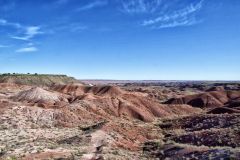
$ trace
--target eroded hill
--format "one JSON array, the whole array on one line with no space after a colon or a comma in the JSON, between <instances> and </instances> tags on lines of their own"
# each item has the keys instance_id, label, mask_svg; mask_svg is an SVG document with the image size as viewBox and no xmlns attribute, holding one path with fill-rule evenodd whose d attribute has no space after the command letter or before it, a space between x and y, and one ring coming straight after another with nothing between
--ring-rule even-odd
<instances>
[{"instance_id":1,"label":"eroded hill","mask_svg":"<svg viewBox=\"0 0 240 160\"><path fill-rule=\"evenodd\" d=\"M56 84L49 87L38 87L30 85L23 85L11 83L0 83L0 159L21 159L25 160L62 159L72 160L77 159L89 160L106 159L118 159L122 160L143 159L206 159L211 158L215 159L226 158L238 159L240 152L239 148L240 118L239 112L234 112L239 109L239 104L237 95L238 91L227 91L223 88L213 89L206 91L200 91L188 92L166 87L162 88L156 87L152 88L140 86L141 89L128 88L116 86L104 85L91 86L80 83ZM168 95L164 98L176 98L189 96L195 97L203 94L218 95L225 95L219 98L222 104L210 110L206 107L199 108L191 104L163 104L159 101L161 97L155 95Z\"/></svg>"}]
</instances>

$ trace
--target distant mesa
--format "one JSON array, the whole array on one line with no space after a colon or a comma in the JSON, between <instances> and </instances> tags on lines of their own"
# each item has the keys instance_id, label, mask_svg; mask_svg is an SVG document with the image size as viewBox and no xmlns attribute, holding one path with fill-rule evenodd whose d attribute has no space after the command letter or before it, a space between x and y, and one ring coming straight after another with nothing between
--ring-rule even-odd
<instances>
[{"instance_id":1,"label":"distant mesa","mask_svg":"<svg viewBox=\"0 0 240 160\"><path fill-rule=\"evenodd\" d=\"M77 83L81 83L81 82L72 77L69 77L65 75L61 75L45 74L1 74L0 77L0 83L11 83L23 85L40 86L40 87L47 86L51 86L55 84L60 84Z\"/></svg>"}]
</instances>

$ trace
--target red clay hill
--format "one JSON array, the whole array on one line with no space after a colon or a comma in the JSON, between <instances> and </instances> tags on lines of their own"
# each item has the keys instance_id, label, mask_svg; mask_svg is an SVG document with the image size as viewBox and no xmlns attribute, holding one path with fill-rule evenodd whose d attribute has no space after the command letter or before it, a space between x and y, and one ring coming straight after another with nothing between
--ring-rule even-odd
<instances>
[{"instance_id":1,"label":"red clay hill","mask_svg":"<svg viewBox=\"0 0 240 160\"><path fill-rule=\"evenodd\" d=\"M200 109L194 108L190 106L186 105L164 105L159 103L153 99L146 97L144 94L135 92L128 92L123 90L118 87L114 86L105 86L107 85L99 86L88 86L80 84L73 84L75 83L67 85L59 85L52 87L52 89L63 94L70 96L69 99L70 106L73 106L77 108L79 112L82 116L86 116L88 114L94 114L98 116L107 118L120 117L127 117L140 120L142 121L149 122L153 121L155 118L159 117L174 116L188 114L192 114L200 111ZM85 107L78 107L83 105L84 103Z\"/></svg>"},{"instance_id":2,"label":"red clay hill","mask_svg":"<svg viewBox=\"0 0 240 160\"><path fill-rule=\"evenodd\" d=\"M230 104L235 101L240 101L240 91L228 91L220 89L216 90L212 90L212 88L210 91L198 94L190 95L178 98L173 98L164 103L169 104L186 104L190 105L194 107L205 108L210 108L221 107L227 104Z\"/></svg>"}]
</instances>

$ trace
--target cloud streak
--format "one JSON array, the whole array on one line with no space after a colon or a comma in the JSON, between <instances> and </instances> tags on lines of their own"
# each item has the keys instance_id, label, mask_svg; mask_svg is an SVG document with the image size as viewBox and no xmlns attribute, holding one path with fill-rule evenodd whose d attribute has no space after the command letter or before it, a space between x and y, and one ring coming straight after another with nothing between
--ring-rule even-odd
<instances>
[{"instance_id":1,"label":"cloud streak","mask_svg":"<svg viewBox=\"0 0 240 160\"><path fill-rule=\"evenodd\" d=\"M31 52L35 52L39 50L35 47L23 47L25 48L21 48L15 51L18 53Z\"/></svg>"},{"instance_id":2,"label":"cloud streak","mask_svg":"<svg viewBox=\"0 0 240 160\"><path fill-rule=\"evenodd\" d=\"M19 28L24 27L22 25L18 23L8 22L8 21L4 19L0 19L0 26L7 26L17 28Z\"/></svg>"},{"instance_id":3,"label":"cloud streak","mask_svg":"<svg viewBox=\"0 0 240 160\"><path fill-rule=\"evenodd\" d=\"M12 36L11 38L15 39L28 41L29 40L35 37L36 35L43 34L43 32L39 30L42 28L39 26L30 26L23 29L25 30L24 36Z\"/></svg>"},{"instance_id":4,"label":"cloud streak","mask_svg":"<svg viewBox=\"0 0 240 160\"><path fill-rule=\"evenodd\" d=\"M19 32L23 32L23 36L11 36L11 38L21 40L26 40L24 41L30 40L30 39L35 37L37 35L45 33L41 31L41 27L39 26L26 26L19 24L21 23L10 22L4 19L0 19L0 26L10 27L14 28Z\"/></svg>"},{"instance_id":5,"label":"cloud streak","mask_svg":"<svg viewBox=\"0 0 240 160\"><path fill-rule=\"evenodd\" d=\"M171 28L185 26L191 26L199 23L202 21L197 21L197 20L193 18L194 19L184 19L176 21L171 22L169 23L161 24L157 26L152 27L152 28L157 29L167 28Z\"/></svg>"},{"instance_id":6,"label":"cloud streak","mask_svg":"<svg viewBox=\"0 0 240 160\"><path fill-rule=\"evenodd\" d=\"M0 48L7 48L11 46L5 45L1 45L0 43Z\"/></svg>"},{"instance_id":7,"label":"cloud streak","mask_svg":"<svg viewBox=\"0 0 240 160\"><path fill-rule=\"evenodd\" d=\"M143 21L142 25L145 26L152 26L152 28L171 28L181 26L188 26L196 24L202 21L196 20L195 14L202 9L204 0L200 0L199 2L194 4L192 3L181 10L175 11L169 14L162 15L152 19Z\"/></svg>"},{"instance_id":8,"label":"cloud streak","mask_svg":"<svg viewBox=\"0 0 240 160\"><path fill-rule=\"evenodd\" d=\"M104 6L108 4L108 1L106 0L96 0L92 2L80 7L75 10L75 11L79 12L82 11L91 10L91 9Z\"/></svg>"},{"instance_id":9,"label":"cloud streak","mask_svg":"<svg viewBox=\"0 0 240 160\"><path fill-rule=\"evenodd\" d=\"M162 2L162 0L121 0L122 8L122 10L126 13L134 14L141 13L152 13L156 12L159 7L161 6Z\"/></svg>"},{"instance_id":10,"label":"cloud streak","mask_svg":"<svg viewBox=\"0 0 240 160\"><path fill-rule=\"evenodd\" d=\"M0 26L6 27L7 29L9 28L11 32L13 28L16 31L13 31L12 35L15 33L17 33L21 35L19 36L10 36L9 38L17 40L20 40L28 43L26 47L18 48L20 49L18 49L14 51L18 53L29 52L34 52L38 51L38 48L34 46L33 42L32 41L33 38L40 34L41 34L45 33L40 30L43 29L39 26L25 26L19 23L11 22L8 21L4 19L0 19ZM4 45L0 45L0 48L7 48L11 46ZM7 33L8 35L12 33Z\"/></svg>"}]
</instances>

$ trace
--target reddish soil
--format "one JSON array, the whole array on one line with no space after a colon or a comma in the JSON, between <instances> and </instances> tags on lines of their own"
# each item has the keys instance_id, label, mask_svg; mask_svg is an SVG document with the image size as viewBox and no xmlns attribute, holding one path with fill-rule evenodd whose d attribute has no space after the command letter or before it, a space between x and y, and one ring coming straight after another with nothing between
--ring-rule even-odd
<instances>
[{"instance_id":1,"label":"reddish soil","mask_svg":"<svg viewBox=\"0 0 240 160\"><path fill-rule=\"evenodd\" d=\"M0 128L0 159L22 159L26 160L35 159L87 159L151 159L184 159L232 158L239 159L240 149L240 117L240 91L224 91L222 87L212 88L207 92L200 93L195 89L190 92L186 91L180 91L176 88L167 89L164 87L159 90L155 87L136 91L135 89L125 89L115 86L104 85L98 86L92 86L72 83L67 85L57 85L47 88L24 86L13 84L0 84ZM161 95L163 93L172 97L165 105L160 102ZM187 95L180 98L174 98L180 95Z\"/></svg>"},{"instance_id":2,"label":"reddish soil","mask_svg":"<svg viewBox=\"0 0 240 160\"><path fill-rule=\"evenodd\" d=\"M209 91L211 92L207 92L199 94L192 95L186 96L179 98L173 98L167 101L166 104L186 104L190 105L194 107L204 108L208 108L221 107L230 102L234 100L239 100L240 98L240 91Z\"/></svg>"},{"instance_id":3,"label":"reddish soil","mask_svg":"<svg viewBox=\"0 0 240 160\"><path fill-rule=\"evenodd\" d=\"M186 105L177 105L179 106L174 105L170 106L171 105L164 105L157 102L150 98L146 97L140 93L128 92L124 91L117 87L111 86L96 86L92 87L72 84L72 85L54 87L55 90L59 92L64 93L68 95L74 95L71 101L71 105L80 106L83 102L87 106L87 110L96 115L107 118L122 117L128 117L133 119L137 119L145 122L149 122L153 121L157 117L161 117L172 116L196 113L202 111L191 107ZM81 112L86 115L86 110ZM76 107L80 110L83 108Z\"/></svg>"}]
</instances>

